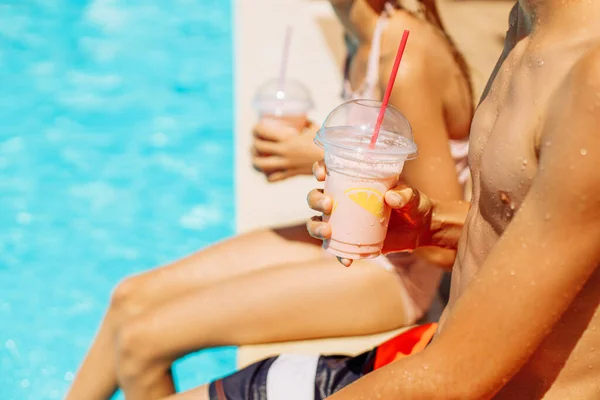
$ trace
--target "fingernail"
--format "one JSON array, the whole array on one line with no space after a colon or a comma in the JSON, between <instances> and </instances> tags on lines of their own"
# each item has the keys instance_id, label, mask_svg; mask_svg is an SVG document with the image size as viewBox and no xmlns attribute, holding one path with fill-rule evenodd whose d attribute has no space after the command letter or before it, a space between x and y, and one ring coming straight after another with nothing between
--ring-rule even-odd
<instances>
[{"instance_id":1,"label":"fingernail","mask_svg":"<svg viewBox=\"0 0 600 400\"><path fill-rule=\"evenodd\" d=\"M325 198L319 201L319 205L321 208L321 210L330 210L331 206L330 208L331 204L329 198Z\"/></svg>"},{"instance_id":2,"label":"fingernail","mask_svg":"<svg viewBox=\"0 0 600 400\"><path fill-rule=\"evenodd\" d=\"M390 201L390 206L392 206L401 207L403 204L403 197L396 192L389 192L388 196Z\"/></svg>"},{"instance_id":3,"label":"fingernail","mask_svg":"<svg viewBox=\"0 0 600 400\"><path fill-rule=\"evenodd\" d=\"M320 237L324 236L322 234L322 229L320 225L318 226L314 229L314 232L316 236Z\"/></svg>"},{"instance_id":4,"label":"fingernail","mask_svg":"<svg viewBox=\"0 0 600 400\"><path fill-rule=\"evenodd\" d=\"M412 189L408 188L405 188L399 191L392 191L389 193L390 199L393 204L389 204L392 206L398 207L402 207L406 205L406 204L410 199L412 195Z\"/></svg>"}]
</instances>

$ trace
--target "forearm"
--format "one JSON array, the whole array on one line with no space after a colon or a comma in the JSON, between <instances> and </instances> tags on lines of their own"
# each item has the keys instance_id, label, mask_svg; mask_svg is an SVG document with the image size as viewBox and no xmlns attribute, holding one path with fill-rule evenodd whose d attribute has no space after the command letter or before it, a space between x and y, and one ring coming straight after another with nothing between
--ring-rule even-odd
<instances>
[{"instance_id":1,"label":"forearm","mask_svg":"<svg viewBox=\"0 0 600 400\"><path fill-rule=\"evenodd\" d=\"M449 249L456 250L458 246L458 242L470 207L470 203L463 201L433 201L433 207L431 221L431 235L428 245Z\"/></svg>"},{"instance_id":2,"label":"forearm","mask_svg":"<svg viewBox=\"0 0 600 400\"><path fill-rule=\"evenodd\" d=\"M330 400L362 400L378 398L385 399L437 400L463 400L469 397L464 397L453 388L457 387L449 384L450 371L441 371L437 366L436 357L431 358L422 352L399 361L392 363L365 376L327 399Z\"/></svg>"}]
</instances>

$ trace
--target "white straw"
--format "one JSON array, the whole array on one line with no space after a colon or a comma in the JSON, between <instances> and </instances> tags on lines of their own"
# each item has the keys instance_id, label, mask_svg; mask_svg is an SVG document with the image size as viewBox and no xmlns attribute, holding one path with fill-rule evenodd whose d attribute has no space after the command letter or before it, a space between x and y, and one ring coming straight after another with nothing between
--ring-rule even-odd
<instances>
[{"instance_id":1,"label":"white straw","mask_svg":"<svg viewBox=\"0 0 600 400\"><path fill-rule=\"evenodd\" d=\"M282 91L284 90L285 81L287 69L287 66L289 58L289 52L291 40L292 32L292 27L288 25L286 29L284 44L280 69L279 80L279 90Z\"/></svg>"}]
</instances>

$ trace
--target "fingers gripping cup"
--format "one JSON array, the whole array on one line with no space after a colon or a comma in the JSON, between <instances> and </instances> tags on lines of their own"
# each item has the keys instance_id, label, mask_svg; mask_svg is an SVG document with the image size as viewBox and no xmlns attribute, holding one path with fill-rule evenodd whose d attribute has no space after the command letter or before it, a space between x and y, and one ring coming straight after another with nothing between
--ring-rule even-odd
<instances>
[{"instance_id":1,"label":"fingers gripping cup","mask_svg":"<svg viewBox=\"0 0 600 400\"><path fill-rule=\"evenodd\" d=\"M297 81L292 79L287 79L283 85L276 79L268 81L259 88L254 98L253 105L259 114L259 118L274 118L279 119L292 126L300 131L305 128L308 122L307 115L308 111L313 107L313 102L310 94L308 90L304 85Z\"/></svg>"},{"instance_id":2,"label":"fingers gripping cup","mask_svg":"<svg viewBox=\"0 0 600 400\"><path fill-rule=\"evenodd\" d=\"M369 100L352 100L339 106L330 113L315 138L315 143L325 150L325 162L327 169L327 176L325 182L325 194L333 200L333 208L330 215L324 215L324 221L330 224L332 231L332 237L323 243L323 247L329 252L337 256L350 259L372 258L380 255L387 230L391 211L384 201L386 191L397 185L405 161L416 156L416 147L409 122L397 109L387 105L376 146L369 146L381 106L380 102Z\"/></svg>"}]
</instances>

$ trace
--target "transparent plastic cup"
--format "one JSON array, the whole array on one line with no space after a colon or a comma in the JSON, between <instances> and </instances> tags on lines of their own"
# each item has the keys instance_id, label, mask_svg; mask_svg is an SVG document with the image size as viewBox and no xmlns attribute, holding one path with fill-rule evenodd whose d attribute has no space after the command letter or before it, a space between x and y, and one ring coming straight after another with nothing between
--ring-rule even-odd
<instances>
[{"instance_id":1,"label":"transparent plastic cup","mask_svg":"<svg viewBox=\"0 0 600 400\"><path fill-rule=\"evenodd\" d=\"M391 210L384 200L384 194L398 183L405 161L416 157L417 149L409 122L399 111L391 106L387 107L376 146L372 150L369 145L380 108L381 102L369 100L352 100L339 106L331 112L316 135L315 143L325 150L325 162L327 169L324 192L333 200L333 209L330 215L324 215L324 221L330 224L332 231L332 237L322 245L328 252L340 257L351 259L373 258L380 255L387 232Z\"/></svg>"},{"instance_id":2,"label":"transparent plastic cup","mask_svg":"<svg viewBox=\"0 0 600 400\"><path fill-rule=\"evenodd\" d=\"M300 132L307 126L308 122L307 112L313 108L313 102L310 93L306 87L298 81L291 79L286 79L284 86L280 85L279 80L273 79L259 87L253 101L253 105L259 114L259 118L273 118L278 119L295 128Z\"/></svg>"}]
</instances>

